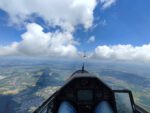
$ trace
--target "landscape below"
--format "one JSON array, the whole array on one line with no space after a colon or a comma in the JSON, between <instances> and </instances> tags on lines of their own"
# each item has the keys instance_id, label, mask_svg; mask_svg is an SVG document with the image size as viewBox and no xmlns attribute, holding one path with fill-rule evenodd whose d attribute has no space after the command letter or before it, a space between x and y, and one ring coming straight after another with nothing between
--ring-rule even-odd
<instances>
[{"instance_id":1,"label":"landscape below","mask_svg":"<svg viewBox=\"0 0 150 113\"><path fill-rule=\"evenodd\" d=\"M59 61L53 60L43 60L39 59L35 60L31 59L7 59L1 58L0 69L0 113L29 113L33 111L45 100L54 92L61 87L73 72L81 68L82 64L82 61L67 61L63 60ZM142 107L148 111L150 111L150 80L148 66L139 65L135 64L120 63L108 62L99 62L89 61L85 63L85 69L99 77L101 79L114 89L130 89L133 93L135 102Z\"/></svg>"}]
</instances>

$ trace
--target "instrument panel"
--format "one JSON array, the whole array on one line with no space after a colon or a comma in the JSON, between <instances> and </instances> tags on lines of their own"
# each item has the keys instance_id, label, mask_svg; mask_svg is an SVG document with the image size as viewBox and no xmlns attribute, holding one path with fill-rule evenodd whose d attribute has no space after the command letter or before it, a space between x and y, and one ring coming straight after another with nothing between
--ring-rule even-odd
<instances>
[{"instance_id":1,"label":"instrument panel","mask_svg":"<svg viewBox=\"0 0 150 113\"><path fill-rule=\"evenodd\" d=\"M111 89L108 87L102 82L97 78L95 77L77 77L73 79L67 84L65 86L62 90L60 94L62 96L58 96L60 101L66 100L72 103L72 105L78 109L79 113L81 112L84 113L84 112L88 113L92 113L92 112L95 107L99 102L104 100L109 102L108 103L113 107L114 107L114 103L115 99L114 100L114 95Z\"/></svg>"}]
</instances>

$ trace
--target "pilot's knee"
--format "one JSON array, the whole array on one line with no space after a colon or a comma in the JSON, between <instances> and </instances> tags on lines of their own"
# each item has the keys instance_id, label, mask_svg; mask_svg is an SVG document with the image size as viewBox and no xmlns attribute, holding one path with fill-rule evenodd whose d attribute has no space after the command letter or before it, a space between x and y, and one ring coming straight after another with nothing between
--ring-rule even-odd
<instances>
[{"instance_id":1,"label":"pilot's knee","mask_svg":"<svg viewBox=\"0 0 150 113\"><path fill-rule=\"evenodd\" d=\"M102 101L96 106L95 113L114 113L111 107L107 101Z\"/></svg>"},{"instance_id":2,"label":"pilot's knee","mask_svg":"<svg viewBox=\"0 0 150 113\"><path fill-rule=\"evenodd\" d=\"M60 105L59 110L58 108L58 113L76 113L76 111L74 107L68 102L67 101L63 101Z\"/></svg>"}]
</instances>

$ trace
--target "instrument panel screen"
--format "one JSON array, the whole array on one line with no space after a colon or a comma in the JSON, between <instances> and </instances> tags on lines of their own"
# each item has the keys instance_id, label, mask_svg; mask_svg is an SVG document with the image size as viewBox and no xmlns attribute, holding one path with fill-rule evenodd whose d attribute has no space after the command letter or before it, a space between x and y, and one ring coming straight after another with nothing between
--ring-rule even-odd
<instances>
[{"instance_id":1,"label":"instrument panel screen","mask_svg":"<svg viewBox=\"0 0 150 113\"><path fill-rule=\"evenodd\" d=\"M78 100L79 101L92 101L93 99L93 91L91 90L78 90L77 94Z\"/></svg>"}]
</instances>

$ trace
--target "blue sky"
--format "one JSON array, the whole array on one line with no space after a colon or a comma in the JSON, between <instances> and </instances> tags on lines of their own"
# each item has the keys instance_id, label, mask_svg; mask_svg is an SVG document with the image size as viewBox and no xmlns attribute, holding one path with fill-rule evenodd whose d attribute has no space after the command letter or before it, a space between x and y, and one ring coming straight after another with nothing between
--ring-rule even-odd
<instances>
[{"instance_id":1,"label":"blue sky","mask_svg":"<svg viewBox=\"0 0 150 113\"><path fill-rule=\"evenodd\" d=\"M82 42L80 43L84 43L92 34L96 37L96 41L95 43L90 45L86 45L89 49L92 48L97 45L102 44L110 45L119 44L126 44L141 45L150 42L150 30L149 32L150 26L150 13L149 15L150 7L150 1L148 0L118 0L113 6L105 10L103 10L98 4L94 11L94 18L95 16L94 24L100 24L95 28L86 32L82 29L78 30L77 29L76 36L79 37ZM19 29L13 26L9 26L8 23L9 17L5 11L1 10L0 11L0 38L1 44L7 44L12 42L13 41L20 41L20 35L26 30L24 29ZM102 21L106 21L106 25L102 25Z\"/></svg>"},{"instance_id":2,"label":"blue sky","mask_svg":"<svg viewBox=\"0 0 150 113\"><path fill-rule=\"evenodd\" d=\"M136 46L140 47L144 45L148 45L150 42L150 12L149 14L150 8L150 1L148 0L99 0L97 4L93 7L93 16L92 25L87 29L86 30L84 26L85 24L84 22L78 23L74 26L74 30L70 32L73 36L73 40L77 40L79 44L75 45L75 46L78 51L82 51L87 50L85 51L91 52L95 50L98 46L102 46L106 45L111 48L110 46L121 45L130 45L134 47ZM11 12L6 8L1 7L0 10L0 45L4 46L9 45L14 42L21 42L22 40L21 35L25 33L27 31L26 26L22 25L18 25L12 24L11 19ZM45 33L49 32L64 31L61 29L63 29L61 25L56 25L54 22L54 26L50 24L47 23L44 18L31 13L33 15L30 15L30 19L22 20L28 23L33 23L33 22L43 27ZM95 37L95 41L91 42L92 43L87 43L88 39L92 36L93 36ZM104 3L108 3L106 2L112 2L108 7L104 8ZM14 8L12 4L11 9L12 7ZM89 4L87 7L90 6ZM79 16L77 19L80 18Z\"/></svg>"},{"instance_id":3,"label":"blue sky","mask_svg":"<svg viewBox=\"0 0 150 113\"><path fill-rule=\"evenodd\" d=\"M100 44L101 45L105 45L126 44L131 44L136 46L146 44L150 42L150 12L149 14L150 8L150 2L149 0L145 0L145 2L142 0L118 0L115 5L114 5L108 9L104 10L102 10L98 5L96 8L94 12L95 14L95 18L103 18L96 21L95 19L95 24L99 23L99 22L104 20L106 21L106 25L102 25L100 24L95 28L91 31L87 33L87 31L84 36L87 37L89 37L89 35L94 35L96 38L96 42L90 45L92 48L92 49L96 46Z\"/></svg>"}]
</instances>

